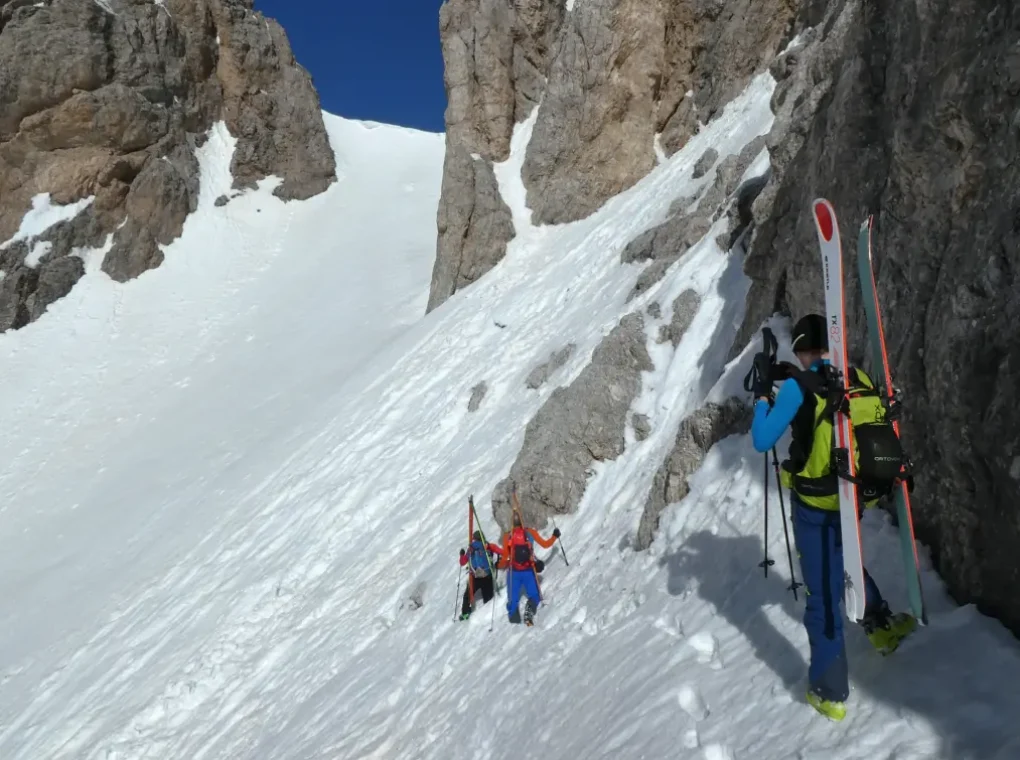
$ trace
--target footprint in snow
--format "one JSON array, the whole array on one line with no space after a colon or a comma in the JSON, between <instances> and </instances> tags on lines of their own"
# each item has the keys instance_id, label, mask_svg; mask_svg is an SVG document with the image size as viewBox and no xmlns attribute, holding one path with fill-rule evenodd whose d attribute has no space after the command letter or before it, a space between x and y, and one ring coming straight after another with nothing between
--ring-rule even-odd
<instances>
[{"instance_id":1,"label":"footprint in snow","mask_svg":"<svg viewBox=\"0 0 1020 760\"><path fill-rule=\"evenodd\" d=\"M709 716L710 712L703 698L697 689L689 685L685 685L677 692L677 699L682 709L695 721L700 721Z\"/></svg>"},{"instance_id":2,"label":"footprint in snow","mask_svg":"<svg viewBox=\"0 0 1020 760\"><path fill-rule=\"evenodd\" d=\"M772 698L781 704L789 704L793 702L793 696L789 688L782 684L773 684L770 691Z\"/></svg>"},{"instance_id":3,"label":"footprint in snow","mask_svg":"<svg viewBox=\"0 0 1020 760\"><path fill-rule=\"evenodd\" d=\"M704 756L705 760L736 760L734 755L728 746L720 744L713 744L704 748Z\"/></svg>"},{"instance_id":4,"label":"footprint in snow","mask_svg":"<svg viewBox=\"0 0 1020 760\"><path fill-rule=\"evenodd\" d=\"M395 707L399 702L403 695L403 689L398 687L395 691L390 694L386 699L387 704L391 707Z\"/></svg>"},{"instance_id":5,"label":"footprint in snow","mask_svg":"<svg viewBox=\"0 0 1020 760\"><path fill-rule=\"evenodd\" d=\"M697 730L692 728L685 731L682 740L682 746L686 749L697 749L700 745L700 738Z\"/></svg>"},{"instance_id":6,"label":"footprint in snow","mask_svg":"<svg viewBox=\"0 0 1020 760\"><path fill-rule=\"evenodd\" d=\"M679 616L670 616L665 614L656 619L653 625L657 629L674 638L683 638L684 632L681 620Z\"/></svg>"},{"instance_id":7,"label":"footprint in snow","mask_svg":"<svg viewBox=\"0 0 1020 760\"><path fill-rule=\"evenodd\" d=\"M705 632L700 632L690 637L689 642L690 646L698 653L697 661L701 664L708 665L713 669L719 670L722 666L718 658L718 643L716 639L712 634Z\"/></svg>"}]
</instances>

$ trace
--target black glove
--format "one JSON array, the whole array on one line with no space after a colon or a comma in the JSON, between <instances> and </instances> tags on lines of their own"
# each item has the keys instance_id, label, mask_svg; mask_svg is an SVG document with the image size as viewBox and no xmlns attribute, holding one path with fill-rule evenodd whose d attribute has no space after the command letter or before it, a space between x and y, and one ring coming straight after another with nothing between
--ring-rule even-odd
<instances>
[{"instance_id":1,"label":"black glove","mask_svg":"<svg viewBox=\"0 0 1020 760\"><path fill-rule=\"evenodd\" d=\"M790 378L795 368L791 363L783 361L773 365L771 375L771 379L773 383L783 381Z\"/></svg>"},{"instance_id":2,"label":"black glove","mask_svg":"<svg viewBox=\"0 0 1020 760\"><path fill-rule=\"evenodd\" d=\"M555 528L553 532L553 537L558 539L561 535L560 529L556 528Z\"/></svg>"},{"instance_id":3,"label":"black glove","mask_svg":"<svg viewBox=\"0 0 1020 760\"><path fill-rule=\"evenodd\" d=\"M535 562L535 567L536 573L541 574L544 570L545 565L542 560L536 559Z\"/></svg>"},{"instance_id":4,"label":"black glove","mask_svg":"<svg viewBox=\"0 0 1020 760\"><path fill-rule=\"evenodd\" d=\"M758 352L754 358L752 368L751 388L752 392L756 398L765 397L770 397L772 393L772 379L773 363L769 355L763 352Z\"/></svg>"},{"instance_id":5,"label":"black glove","mask_svg":"<svg viewBox=\"0 0 1020 760\"><path fill-rule=\"evenodd\" d=\"M461 548L460 551L460 555L461 557L465 556L466 552L465 549Z\"/></svg>"}]
</instances>

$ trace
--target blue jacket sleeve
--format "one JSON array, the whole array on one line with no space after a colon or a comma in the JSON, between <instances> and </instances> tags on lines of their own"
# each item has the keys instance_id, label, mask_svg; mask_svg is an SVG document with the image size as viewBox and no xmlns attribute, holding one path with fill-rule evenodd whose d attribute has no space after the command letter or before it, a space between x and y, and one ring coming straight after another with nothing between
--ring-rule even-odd
<instances>
[{"instance_id":1,"label":"blue jacket sleeve","mask_svg":"<svg viewBox=\"0 0 1020 760\"><path fill-rule=\"evenodd\" d=\"M751 430L752 440L755 450L761 452L766 452L777 443L792 422L804 400L803 394L797 382L788 379L781 387L771 411L766 401L760 400L756 402Z\"/></svg>"}]
</instances>

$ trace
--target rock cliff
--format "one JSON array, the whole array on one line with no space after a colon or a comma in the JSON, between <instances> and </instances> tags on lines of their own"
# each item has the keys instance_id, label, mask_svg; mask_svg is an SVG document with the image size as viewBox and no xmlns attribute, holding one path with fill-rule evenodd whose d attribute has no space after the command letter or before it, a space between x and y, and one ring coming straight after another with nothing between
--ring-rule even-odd
<instances>
[{"instance_id":1,"label":"rock cliff","mask_svg":"<svg viewBox=\"0 0 1020 760\"><path fill-rule=\"evenodd\" d=\"M522 171L535 223L558 223L581 219L642 178L655 164L656 140L670 156L771 61L787 37L796 13L795 0L690 0L577 0L568 12L566 0L447 0L441 11L441 33L446 64L447 114L447 153L439 218L439 244L428 307L429 311L497 265L514 233L510 212L500 198L491 164L507 159L514 126L527 119L542 100Z\"/></svg>"},{"instance_id":2,"label":"rock cliff","mask_svg":"<svg viewBox=\"0 0 1020 760\"><path fill-rule=\"evenodd\" d=\"M839 213L845 247L853 251L859 223L870 213L876 214L875 254L877 287L884 312L889 355L905 399L904 438L919 468L914 500L917 537L932 548L934 562L959 602L973 602L1020 632L1020 562L1020 416L1013 398L1020 383L1020 289L1020 10L1011 1L939 0L923 4L847 1L803 3L800 20L801 41L772 68L779 82L772 101L777 120L769 139L773 176L753 208L758 227L744 268L754 281L740 343L776 308L796 316L822 308L821 282L808 203L819 194L831 199ZM855 271L850 266L847 283L853 356L867 367L866 336Z\"/></svg>"},{"instance_id":3,"label":"rock cliff","mask_svg":"<svg viewBox=\"0 0 1020 760\"><path fill-rule=\"evenodd\" d=\"M161 246L174 241L197 201L199 168L193 150L214 121L223 120L238 141L231 169L238 188L251 186L270 174L283 179L275 193L283 199L303 199L323 191L335 178L334 159L322 121L318 98L307 73L295 62L282 27L252 10L253 0L43 0L0 0L0 242L20 238L0 247L0 330L19 327L37 318L51 302L66 294L85 270L75 250L100 247L112 236L102 267L114 279L125 281L161 263ZM80 213L34 237L18 237L19 224L36 197L45 193L53 204L82 203Z\"/></svg>"}]
</instances>

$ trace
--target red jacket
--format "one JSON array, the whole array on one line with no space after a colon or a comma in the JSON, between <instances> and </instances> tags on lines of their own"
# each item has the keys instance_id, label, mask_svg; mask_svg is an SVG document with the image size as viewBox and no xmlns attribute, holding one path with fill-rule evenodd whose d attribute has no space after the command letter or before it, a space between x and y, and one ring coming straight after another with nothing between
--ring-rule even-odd
<instances>
[{"instance_id":1,"label":"red jacket","mask_svg":"<svg viewBox=\"0 0 1020 760\"><path fill-rule=\"evenodd\" d=\"M556 538L552 536L547 539L542 538L536 530L529 528L516 528L502 537L502 546L501 559L498 567L504 568L509 564L512 569L518 570L531 569L534 565L533 551L529 553L530 557L527 563L513 562L513 544L527 543L527 535L542 547L548 549L554 545Z\"/></svg>"}]
</instances>

